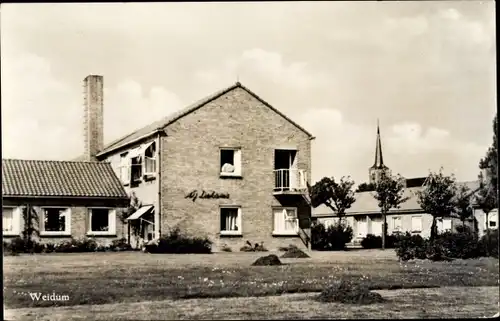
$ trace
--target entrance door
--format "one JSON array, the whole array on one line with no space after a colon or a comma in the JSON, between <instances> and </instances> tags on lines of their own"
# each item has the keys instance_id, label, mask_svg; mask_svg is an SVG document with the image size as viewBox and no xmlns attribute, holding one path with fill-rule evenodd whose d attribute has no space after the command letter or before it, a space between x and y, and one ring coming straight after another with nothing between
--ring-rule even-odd
<instances>
[{"instance_id":1,"label":"entrance door","mask_svg":"<svg viewBox=\"0 0 500 321\"><path fill-rule=\"evenodd\" d=\"M357 236L358 238L362 238L366 237L367 233L367 220L366 216L364 217L360 217L356 218L357 226Z\"/></svg>"},{"instance_id":2,"label":"entrance door","mask_svg":"<svg viewBox=\"0 0 500 321\"><path fill-rule=\"evenodd\" d=\"M297 179L298 173L297 169L296 154L297 150L280 150L276 149L275 152L274 168L275 170L276 183L275 188L283 190L288 190L296 188L298 184Z\"/></svg>"}]
</instances>

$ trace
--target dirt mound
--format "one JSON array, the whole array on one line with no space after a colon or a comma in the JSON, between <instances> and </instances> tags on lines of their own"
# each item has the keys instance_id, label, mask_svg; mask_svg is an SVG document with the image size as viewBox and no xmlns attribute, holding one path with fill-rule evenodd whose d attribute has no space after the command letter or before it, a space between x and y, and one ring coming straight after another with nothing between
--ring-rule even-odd
<instances>
[{"instance_id":1,"label":"dirt mound","mask_svg":"<svg viewBox=\"0 0 500 321\"><path fill-rule=\"evenodd\" d=\"M336 302L354 304L369 304L385 302L383 298L379 293L371 292L367 286L346 281L340 281L331 286L326 289L317 297L317 301L324 302Z\"/></svg>"},{"instance_id":2,"label":"dirt mound","mask_svg":"<svg viewBox=\"0 0 500 321\"><path fill-rule=\"evenodd\" d=\"M310 256L301 250L297 248L290 248L289 250L284 253L281 257L282 258L309 258Z\"/></svg>"},{"instance_id":3,"label":"dirt mound","mask_svg":"<svg viewBox=\"0 0 500 321\"><path fill-rule=\"evenodd\" d=\"M252 265L253 266L267 266L280 265L282 264L278 257L275 255L271 254L271 255L261 257L256 260Z\"/></svg>"}]
</instances>

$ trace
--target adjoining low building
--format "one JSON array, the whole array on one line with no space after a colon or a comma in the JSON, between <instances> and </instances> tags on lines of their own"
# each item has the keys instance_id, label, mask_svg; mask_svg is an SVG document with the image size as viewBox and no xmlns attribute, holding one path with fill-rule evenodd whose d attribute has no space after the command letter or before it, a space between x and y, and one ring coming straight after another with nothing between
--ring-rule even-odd
<instances>
[{"instance_id":1,"label":"adjoining low building","mask_svg":"<svg viewBox=\"0 0 500 321\"><path fill-rule=\"evenodd\" d=\"M386 217L388 234L396 232L408 232L426 237L430 236L432 221L432 215L425 213L418 203L416 193L424 188L425 177L405 179L406 186L403 197L408 197L407 201L401 204L399 209L391 209ZM346 211L345 222L353 228L353 244L358 243L369 234L381 236L383 221L378 202L374 197L373 191L365 191L355 193L356 202ZM369 183L374 184L385 175L390 175L389 168L383 164L382 147L379 128L377 128L377 141L374 165L369 170ZM478 230L480 237L484 234L488 225L490 229L498 229L498 210L496 209L489 214L488 223L484 213L476 204L472 202L473 212L478 224ZM312 209L313 221L325 224L327 226L337 223L338 219L331 209L324 204ZM438 232L451 231L456 231L457 227L463 225L459 217L444 217L437 220ZM469 182L458 182L467 186L472 193L476 192L479 187L479 181L471 181ZM465 221L469 227L474 228L473 219Z\"/></svg>"},{"instance_id":2,"label":"adjoining low building","mask_svg":"<svg viewBox=\"0 0 500 321\"><path fill-rule=\"evenodd\" d=\"M125 236L125 231L119 216L120 209L128 206L129 198L109 163L2 159L2 236L5 241L21 235L25 227L23 212L29 204L35 213L32 223L39 232L39 242L44 243L57 243L71 238L92 237L100 244L106 245L115 240Z\"/></svg>"}]
</instances>

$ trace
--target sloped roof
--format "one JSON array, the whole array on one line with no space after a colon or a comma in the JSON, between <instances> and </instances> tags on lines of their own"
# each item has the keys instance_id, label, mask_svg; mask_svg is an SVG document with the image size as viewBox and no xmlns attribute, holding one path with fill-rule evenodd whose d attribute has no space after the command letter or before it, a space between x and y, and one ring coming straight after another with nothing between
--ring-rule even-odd
<instances>
[{"instance_id":1,"label":"sloped roof","mask_svg":"<svg viewBox=\"0 0 500 321\"><path fill-rule=\"evenodd\" d=\"M351 208L346 211L347 215L365 214L380 213L380 210L378 206L378 201L373 197L374 193L373 191L369 191L365 192L361 192L355 193L356 201L352 204ZM398 213L423 211L417 201L417 197L416 193L424 188L422 185L418 187L406 188L404 191L403 197L410 197L406 202L402 203L398 209L391 209L389 213L397 212ZM332 216L332 210L324 204L312 209L312 216ZM464 184L470 189L471 193L474 193L479 187L479 181L469 181L467 182L458 182L459 185Z\"/></svg>"},{"instance_id":2,"label":"sloped roof","mask_svg":"<svg viewBox=\"0 0 500 321\"><path fill-rule=\"evenodd\" d=\"M134 131L127 135L108 144L97 156L101 156L119 148L123 147L139 139L144 138L161 130L170 124L198 109L221 96L237 88L241 88L257 99L262 103L287 120L305 133L311 138L314 138L310 133L273 107L257 95L238 82L233 85L212 94L188 106L187 107L160 120Z\"/></svg>"},{"instance_id":3,"label":"sloped roof","mask_svg":"<svg viewBox=\"0 0 500 321\"><path fill-rule=\"evenodd\" d=\"M114 172L110 164L102 162L51 161L40 160L2 159L2 197L88 197L122 199L127 199L128 197L119 179Z\"/></svg>"}]
</instances>

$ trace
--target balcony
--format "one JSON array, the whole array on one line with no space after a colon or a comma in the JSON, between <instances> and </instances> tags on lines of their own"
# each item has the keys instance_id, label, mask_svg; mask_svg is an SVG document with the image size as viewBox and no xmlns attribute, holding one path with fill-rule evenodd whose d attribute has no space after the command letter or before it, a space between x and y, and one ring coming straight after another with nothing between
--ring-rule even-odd
<instances>
[{"instance_id":1,"label":"balcony","mask_svg":"<svg viewBox=\"0 0 500 321\"><path fill-rule=\"evenodd\" d=\"M305 170L297 169L278 169L274 171L275 179L274 194L302 194L306 193L307 189L307 174Z\"/></svg>"}]
</instances>

